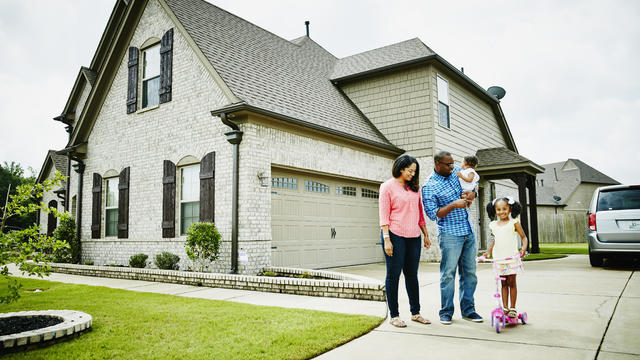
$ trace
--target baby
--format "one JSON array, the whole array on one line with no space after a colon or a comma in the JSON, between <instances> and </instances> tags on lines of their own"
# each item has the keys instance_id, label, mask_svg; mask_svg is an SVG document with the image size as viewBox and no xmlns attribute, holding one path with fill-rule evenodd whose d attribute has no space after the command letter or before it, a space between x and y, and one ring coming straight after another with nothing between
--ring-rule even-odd
<instances>
[{"instance_id":1,"label":"baby","mask_svg":"<svg viewBox=\"0 0 640 360\"><path fill-rule=\"evenodd\" d=\"M480 178L474 168L477 166L478 160L476 156L471 155L469 156L465 156L463 162L462 167L462 171L457 172L457 176L459 177L459 181L462 188L463 193L467 191L475 191ZM463 199L465 197L463 194Z\"/></svg>"}]
</instances>

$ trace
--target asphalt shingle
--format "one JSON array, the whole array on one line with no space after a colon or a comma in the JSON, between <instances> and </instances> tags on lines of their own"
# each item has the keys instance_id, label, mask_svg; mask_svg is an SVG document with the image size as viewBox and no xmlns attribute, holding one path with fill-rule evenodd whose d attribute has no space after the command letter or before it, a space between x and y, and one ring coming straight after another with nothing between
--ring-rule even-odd
<instances>
[{"instance_id":1,"label":"asphalt shingle","mask_svg":"<svg viewBox=\"0 0 640 360\"><path fill-rule=\"evenodd\" d=\"M331 75L331 79L339 79L379 69L382 69L394 65L401 64L424 58L430 56L437 55L434 51L428 47L419 38L415 38L409 40L368 51L340 59L336 62Z\"/></svg>"},{"instance_id":2,"label":"asphalt shingle","mask_svg":"<svg viewBox=\"0 0 640 360\"><path fill-rule=\"evenodd\" d=\"M388 146L392 145L340 91L330 80L337 58L305 36L290 42L245 20L202 0L167 0L167 4L233 93L240 99L249 105L347 134L354 134L366 140Z\"/></svg>"}]
</instances>

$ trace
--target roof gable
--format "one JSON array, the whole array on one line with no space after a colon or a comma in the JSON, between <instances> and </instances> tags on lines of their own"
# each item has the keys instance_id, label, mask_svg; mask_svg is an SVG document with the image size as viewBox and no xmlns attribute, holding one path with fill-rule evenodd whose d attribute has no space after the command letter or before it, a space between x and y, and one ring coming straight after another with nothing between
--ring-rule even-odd
<instances>
[{"instance_id":1,"label":"roof gable","mask_svg":"<svg viewBox=\"0 0 640 360\"><path fill-rule=\"evenodd\" d=\"M67 163L67 156L57 154L56 150L49 150L45 158L45 160L39 173L37 178L37 182L40 183L47 178L52 167L60 172L64 176L68 176L69 174Z\"/></svg>"}]
</instances>

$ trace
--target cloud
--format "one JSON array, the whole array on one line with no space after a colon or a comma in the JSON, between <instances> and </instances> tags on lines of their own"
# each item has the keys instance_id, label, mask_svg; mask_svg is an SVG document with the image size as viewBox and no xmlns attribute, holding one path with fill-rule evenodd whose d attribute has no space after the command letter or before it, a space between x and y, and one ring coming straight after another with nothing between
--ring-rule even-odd
<instances>
[{"instance_id":1,"label":"cloud","mask_svg":"<svg viewBox=\"0 0 640 360\"><path fill-rule=\"evenodd\" d=\"M636 134L640 133L638 118L640 107L640 70L636 64L640 54L640 2L627 0L601 1L457 1L451 2L398 0L393 2L360 0L346 1L329 0L309 2L289 0L273 1L219 0L215 4L284 38L291 39L304 35L304 20L311 20L311 37L336 56L342 57L417 37L485 88L494 85L504 86L508 93L501 103L520 153L540 164L578 158L620 181L638 183L640 178ZM67 135L62 126L50 119L62 111L80 66L89 65L114 4L113 0L58 0L54 2L29 0L0 3L0 38L4 50L0 62L0 117L4 131L0 160L14 160L39 169L47 149L64 147Z\"/></svg>"}]
</instances>

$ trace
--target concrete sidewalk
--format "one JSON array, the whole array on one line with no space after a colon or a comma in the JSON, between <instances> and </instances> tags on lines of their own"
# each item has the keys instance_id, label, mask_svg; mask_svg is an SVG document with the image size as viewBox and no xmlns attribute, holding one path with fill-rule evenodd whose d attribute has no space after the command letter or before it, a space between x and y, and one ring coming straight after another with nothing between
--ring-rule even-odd
<instances>
[{"instance_id":1,"label":"concrete sidewalk","mask_svg":"<svg viewBox=\"0 0 640 360\"><path fill-rule=\"evenodd\" d=\"M518 310L528 312L529 324L506 328L498 335L491 326L488 316L495 305L493 297L494 283L490 265L480 264L478 270L478 286L475 297L477 310L485 319L485 323L472 323L461 319L458 307L452 325L439 324L437 315L440 305L439 278L439 263L421 263L419 272L422 314L434 322L429 326L409 321L408 299L402 285L400 292L400 314L408 323L408 328L400 329L389 325L387 321L370 333L322 355L317 359L391 359L408 358L451 359L472 357L476 359L493 359L512 356L519 359L640 359L640 341L636 340L640 332L640 277L634 270L622 268L592 268L586 255L574 255L565 259L525 262L525 273L518 277ZM385 317L387 311L385 303L381 302L302 296L129 280L90 277L53 273L47 280L191 297L291 308L299 308ZM385 280L385 264L373 264L331 270Z\"/></svg>"},{"instance_id":2,"label":"concrete sidewalk","mask_svg":"<svg viewBox=\"0 0 640 360\"><path fill-rule=\"evenodd\" d=\"M317 359L396 359L403 358L456 359L460 358L491 359L511 358L524 359L640 359L640 280L640 276L631 269L591 268L587 255L574 255L565 259L525 262L525 273L518 277L518 310L528 312L528 324L508 327L499 334L490 325L489 314L496 305L493 296L495 285L490 265L481 263L478 268L478 287L476 293L476 309L485 319L485 323L474 323L462 320L457 303L453 325L441 325L437 315L440 305L439 278L439 264L421 263L419 276L422 314L434 322L430 326L407 321L408 327L403 329L395 328L386 322L369 334L322 355ZM384 278L385 269L383 264L344 268L337 270L380 279ZM400 311L402 319L409 320L408 300L402 285L400 295Z\"/></svg>"}]
</instances>

